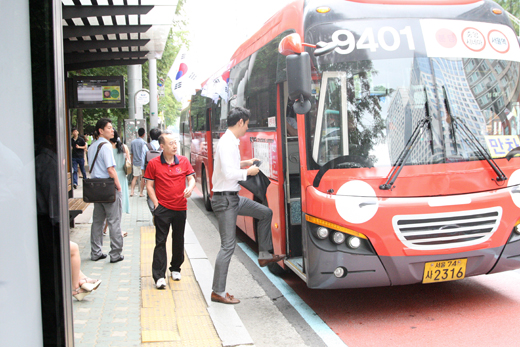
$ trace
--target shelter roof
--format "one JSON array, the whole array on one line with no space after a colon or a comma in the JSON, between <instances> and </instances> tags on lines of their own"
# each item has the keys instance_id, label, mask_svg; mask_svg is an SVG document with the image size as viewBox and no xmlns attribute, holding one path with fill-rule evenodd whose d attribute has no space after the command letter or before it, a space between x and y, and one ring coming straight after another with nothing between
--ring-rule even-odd
<instances>
[{"instance_id":1,"label":"shelter roof","mask_svg":"<svg viewBox=\"0 0 520 347\"><path fill-rule=\"evenodd\" d=\"M97 67L142 64L151 58L160 59L163 53L168 34L172 26L178 0L62 0L63 45L65 70L69 71Z\"/></svg>"}]
</instances>

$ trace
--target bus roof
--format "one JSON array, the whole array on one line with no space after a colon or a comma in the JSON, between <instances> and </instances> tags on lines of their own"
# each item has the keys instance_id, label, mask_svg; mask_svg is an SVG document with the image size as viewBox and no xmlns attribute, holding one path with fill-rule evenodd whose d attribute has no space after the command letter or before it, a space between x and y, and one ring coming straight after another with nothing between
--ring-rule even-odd
<instances>
[{"instance_id":1,"label":"bus roof","mask_svg":"<svg viewBox=\"0 0 520 347\"><path fill-rule=\"evenodd\" d=\"M368 4L376 4L397 5L463 5L475 3L482 1L483 0L345 0L347 1Z\"/></svg>"},{"instance_id":2,"label":"bus roof","mask_svg":"<svg viewBox=\"0 0 520 347\"><path fill-rule=\"evenodd\" d=\"M293 28L298 33L303 34L303 20L304 0L296 0L283 8L276 13L269 19L265 23L262 28L241 45L240 45L231 58L235 65L262 47L273 39L282 32Z\"/></svg>"},{"instance_id":3,"label":"bus roof","mask_svg":"<svg viewBox=\"0 0 520 347\"><path fill-rule=\"evenodd\" d=\"M231 57L228 64L218 71L228 70L242 61L268 43L281 33L288 30L293 30L304 38L304 25L316 24L323 20L344 20L349 17L338 16L328 17L315 21L319 17L310 17L314 11L308 9L322 2L311 0L295 0L281 9L265 22L263 26L253 35L239 46ZM499 6L491 0L344 0L343 4L350 2L368 6L375 5L374 11L364 14L363 17L372 17L377 18L389 16L388 9L384 6L378 7L377 5L431 6L452 5L469 5L479 3L487 4L487 8L493 4ZM447 16L450 17L458 16L464 13L468 9L461 9L461 11ZM324 0L322 4L324 6L333 2L330 0ZM435 15L439 18L445 18L436 11ZM354 11L354 17L360 17L358 12ZM216 73L208 78L220 75L222 73ZM341 1L337 1L333 3L340 5ZM202 83L202 86L206 85L207 79ZM395 9L395 11L402 11L402 9Z\"/></svg>"}]
</instances>

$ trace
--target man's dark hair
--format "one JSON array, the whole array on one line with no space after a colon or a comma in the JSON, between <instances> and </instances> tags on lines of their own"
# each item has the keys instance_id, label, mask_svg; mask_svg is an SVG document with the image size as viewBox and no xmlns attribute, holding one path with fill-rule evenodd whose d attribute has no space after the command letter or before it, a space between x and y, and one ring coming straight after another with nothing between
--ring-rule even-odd
<instances>
[{"instance_id":1,"label":"man's dark hair","mask_svg":"<svg viewBox=\"0 0 520 347\"><path fill-rule=\"evenodd\" d=\"M138 136L141 137L145 134L145 132L144 128L139 128L138 131Z\"/></svg>"},{"instance_id":2,"label":"man's dark hair","mask_svg":"<svg viewBox=\"0 0 520 347\"><path fill-rule=\"evenodd\" d=\"M161 130L157 128L154 128L150 130L150 136L151 140L158 140L160 135L162 134L162 132Z\"/></svg>"},{"instance_id":3,"label":"man's dark hair","mask_svg":"<svg viewBox=\"0 0 520 347\"><path fill-rule=\"evenodd\" d=\"M241 107L235 107L235 108L231 110L228 116L227 121L227 127L231 127L237 124L241 118L245 123L250 117L250 112L248 109Z\"/></svg>"},{"instance_id":4,"label":"man's dark hair","mask_svg":"<svg viewBox=\"0 0 520 347\"><path fill-rule=\"evenodd\" d=\"M104 129L108 123L112 123L112 121L110 119L106 118L102 118L98 120L95 127L95 133L99 138L100 132L99 134L99 129Z\"/></svg>"},{"instance_id":5,"label":"man's dark hair","mask_svg":"<svg viewBox=\"0 0 520 347\"><path fill-rule=\"evenodd\" d=\"M72 127L72 132L76 130L79 130L75 127Z\"/></svg>"}]
</instances>

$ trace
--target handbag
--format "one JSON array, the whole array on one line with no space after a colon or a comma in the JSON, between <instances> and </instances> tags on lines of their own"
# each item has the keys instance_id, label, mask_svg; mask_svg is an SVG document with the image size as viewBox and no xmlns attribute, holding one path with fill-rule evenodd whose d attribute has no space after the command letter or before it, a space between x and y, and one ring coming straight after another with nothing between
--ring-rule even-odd
<instances>
[{"instance_id":1,"label":"handbag","mask_svg":"<svg viewBox=\"0 0 520 347\"><path fill-rule=\"evenodd\" d=\"M83 179L83 201L90 203L111 203L115 202L116 196L116 191L115 182L113 178L92 178L88 179ZM103 142L98 146L97 151L89 171L91 173L96 161L98 155L101 148L107 142Z\"/></svg>"},{"instance_id":2,"label":"handbag","mask_svg":"<svg viewBox=\"0 0 520 347\"><path fill-rule=\"evenodd\" d=\"M133 166L131 161L129 158L128 149L126 145L124 144L123 144L125 156L125 162L123 167L123 171L124 171L126 176L131 175L133 172Z\"/></svg>"},{"instance_id":3,"label":"handbag","mask_svg":"<svg viewBox=\"0 0 520 347\"><path fill-rule=\"evenodd\" d=\"M126 175L128 175L132 174L133 170L132 163L130 161L126 160L125 159L124 170Z\"/></svg>"}]
</instances>

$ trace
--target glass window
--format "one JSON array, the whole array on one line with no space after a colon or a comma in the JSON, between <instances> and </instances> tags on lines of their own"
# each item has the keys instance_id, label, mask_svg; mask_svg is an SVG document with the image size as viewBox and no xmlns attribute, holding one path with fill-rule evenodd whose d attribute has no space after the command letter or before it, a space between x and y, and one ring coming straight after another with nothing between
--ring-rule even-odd
<instances>
[{"instance_id":1,"label":"glass window","mask_svg":"<svg viewBox=\"0 0 520 347\"><path fill-rule=\"evenodd\" d=\"M342 73L338 74L332 73L325 73L322 82L320 104L321 106L318 111L320 116L316 136L320 141L315 143L313 157L320 165L344 155L348 155L348 122L347 117L344 117L346 111L345 107L346 103L345 93L346 85L346 74ZM354 83L361 83L359 75ZM357 89L357 90L361 98L361 90Z\"/></svg>"},{"instance_id":2,"label":"glass window","mask_svg":"<svg viewBox=\"0 0 520 347\"><path fill-rule=\"evenodd\" d=\"M277 90L276 85L285 79L285 56L278 53L278 46L281 39L293 31L287 31L278 36L270 42L231 69L229 84L230 98L230 108L241 106L249 109L251 113L251 117L249 123L249 128L267 128L269 125L269 120L276 120L277 110Z\"/></svg>"},{"instance_id":3,"label":"glass window","mask_svg":"<svg viewBox=\"0 0 520 347\"><path fill-rule=\"evenodd\" d=\"M484 81L478 80L477 84L469 83L469 88L481 92L478 96L464 93L464 103L457 88L452 86L459 73L443 68L444 62L454 59L417 57L396 59L364 61L344 61L317 67L325 69L316 73L322 77L316 115L312 111L307 118L307 126L313 161L309 161L310 168L319 168L332 159L344 156L354 159L349 163L344 163L341 167L391 166L404 151L409 139L425 117L431 116L431 128L424 127L404 165L414 165L479 160L483 158L467 135L463 133L460 127L454 127L445 106L443 86L446 93L452 116L458 124L465 124L482 145L487 149L486 138L490 135L509 135L518 133L520 122L511 121L511 127L504 126L512 114L510 107L512 100L518 100L518 88L511 86L515 93L510 95L496 85L484 83L496 79L492 70ZM517 63L512 63L502 73L508 75L511 80L518 81ZM465 72L466 59L460 57L460 64L453 65ZM479 59L467 59L477 66L484 66ZM426 87L432 80L433 88Z\"/></svg>"},{"instance_id":4,"label":"glass window","mask_svg":"<svg viewBox=\"0 0 520 347\"><path fill-rule=\"evenodd\" d=\"M192 127L193 131L202 131L206 130L206 100L208 99L199 95L196 95L192 97L191 107L190 110Z\"/></svg>"}]
</instances>

